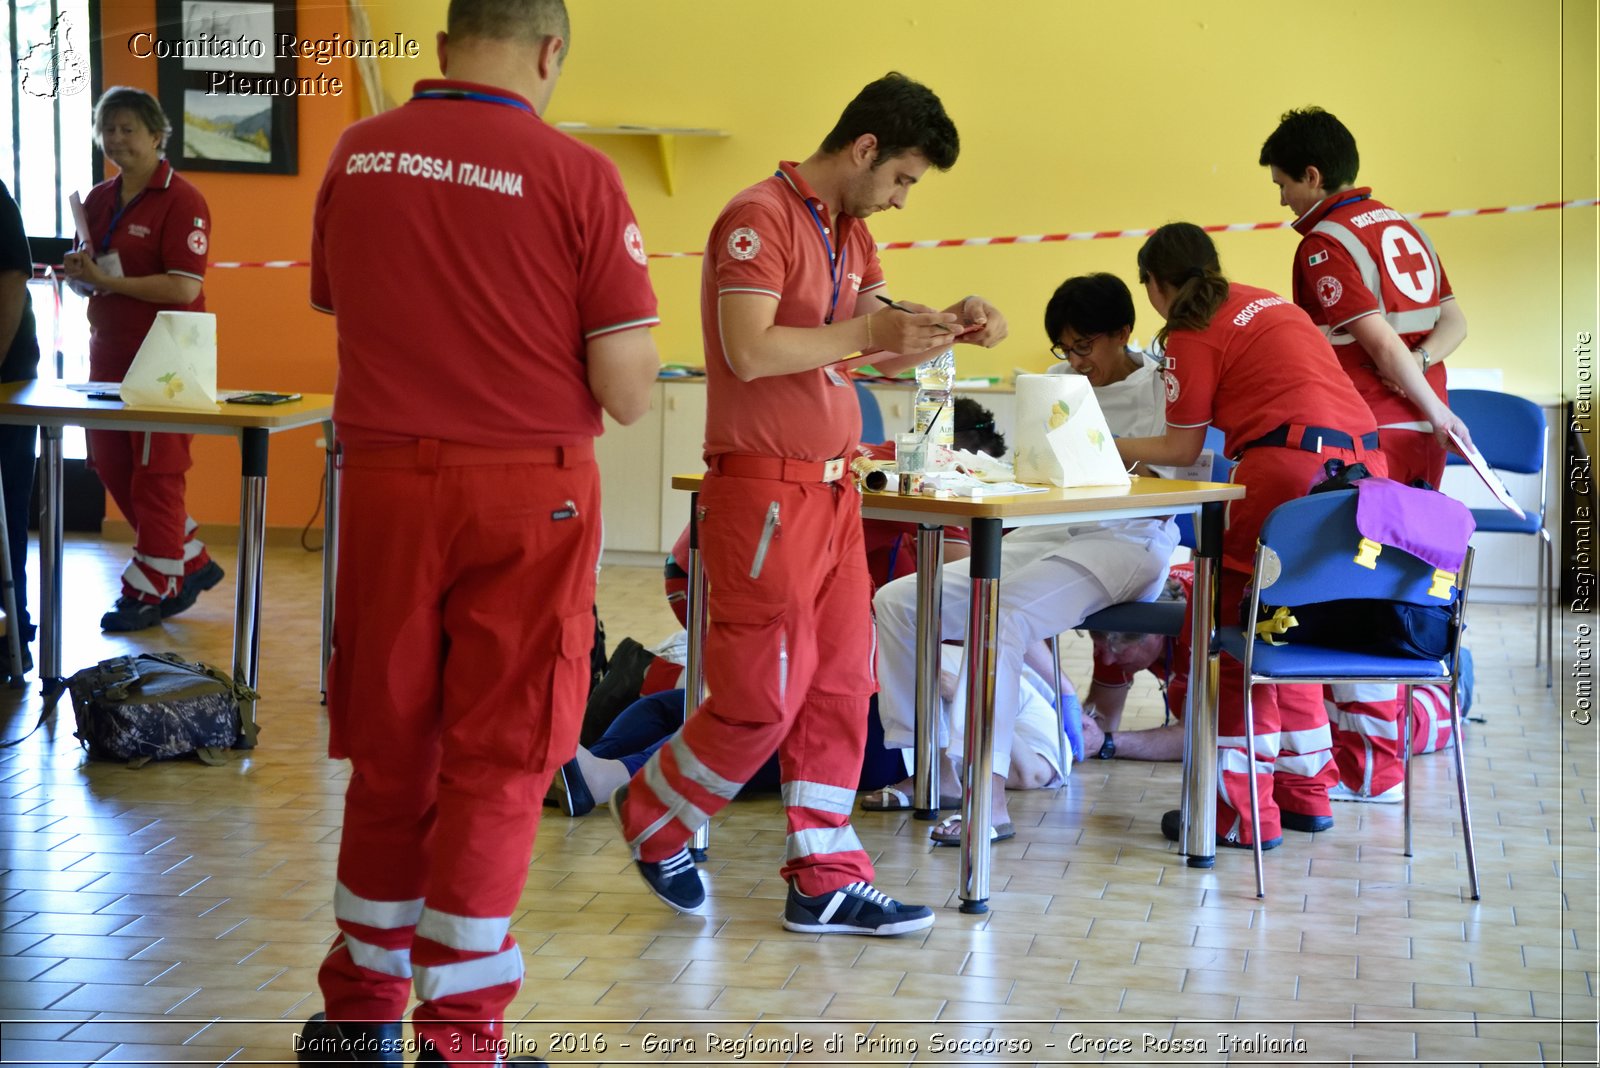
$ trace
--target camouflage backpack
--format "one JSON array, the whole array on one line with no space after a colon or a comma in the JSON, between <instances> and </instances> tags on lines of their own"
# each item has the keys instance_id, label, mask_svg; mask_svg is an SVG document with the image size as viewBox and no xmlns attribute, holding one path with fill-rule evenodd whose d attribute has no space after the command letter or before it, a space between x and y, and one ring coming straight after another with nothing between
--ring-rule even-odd
<instances>
[{"instance_id":1,"label":"camouflage backpack","mask_svg":"<svg viewBox=\"0 0 1600 1068\"><path fill-rule=\"evenodd\" d=\"M118 656L73 674L67 681L78 726L75 733L92 758L125 761L133 768L157 760L193 753L206 764L224 763L228 748L254 748L256 725L242 722L239 699L253 700L259 695L214 667L185 661L175 653Z\"/></svg>"}]
</instances>

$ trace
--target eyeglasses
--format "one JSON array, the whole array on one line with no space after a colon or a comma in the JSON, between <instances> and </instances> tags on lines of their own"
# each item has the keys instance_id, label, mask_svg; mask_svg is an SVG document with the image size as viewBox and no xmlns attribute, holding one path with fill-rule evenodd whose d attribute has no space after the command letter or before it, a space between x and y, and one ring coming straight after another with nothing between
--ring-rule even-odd
<instances>
[{"instance_id":1,"label":"eyeglasses","mask_svg":"<svg viewBox=\"0 0 1600 1068\"><path fill-rule=\"evenodd\" d=\"M1088 357L1092 351L1094 342L1104 334L1095 334L1080 339L1072 345L1065 347L1058 343L1051 346L1050 351L1057 360L1067 360L1070 356L1075 356L1081 359Z\"/></svg>"}]
</instances>

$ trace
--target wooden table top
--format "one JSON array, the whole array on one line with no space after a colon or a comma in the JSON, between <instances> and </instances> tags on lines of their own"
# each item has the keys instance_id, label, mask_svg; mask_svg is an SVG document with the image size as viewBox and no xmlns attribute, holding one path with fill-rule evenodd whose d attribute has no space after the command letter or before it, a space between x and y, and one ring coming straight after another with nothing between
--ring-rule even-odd
<instances>
[{"instance_id":1,"label":"wooden table top","mask_svg":"<svg viewBox=\"0 0 1600 1068\"><path fill-rule=\"evenodd\" d=\"M1151 478L1134 478L1127 487L1046 488L1041 492L1010 496L958 497L935 497L921 494L905 495L887 491L863 493L863 508L879 512L904 512L924 516L947 516L952 519L996 518L1011 519L1033 516L1069 516L1075 513L1098 513L1111 509L1150 510L1148 514L1161 514L1162 510L1191 511L1196 505L1240 499L1246 494L1244 486L1226 483L1197 482ZM703 473L673 475L673 489L697 491L705 477Z\"/></svg>"},{"instance_id":2,"label":"wooden table top","mask_svg":"<svg viewBox=\"0 0 1600 1068\"><path fill-rule=\"evenodd\" d=\"M206 410L127 405L120 400L98 400L54 381L32 380L0 385L0 422L45 425L87 426L99 429L115 429L120 423L144 429L157 425L163 429L218 433L241 429L285 430L314 424L331 418L333 398L331 394L305 394L298 400L275 405L248 405L221 403Z\"/></svg>"}]
</instances>

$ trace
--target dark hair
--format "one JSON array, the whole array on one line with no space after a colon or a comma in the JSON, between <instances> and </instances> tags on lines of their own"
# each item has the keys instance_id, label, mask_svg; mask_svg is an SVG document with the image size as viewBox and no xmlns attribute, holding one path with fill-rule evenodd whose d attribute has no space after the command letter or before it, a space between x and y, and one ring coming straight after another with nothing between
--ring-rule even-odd
<instances>
[{"instance_id":1,"label":"dark hair","mask_svg":"<svg viewBox=\"0 0 1600 1068\"><path fill-rule=\"evenodd\" d=\"M1111 333L1134 326L1135 310L1131 294L1125 283L1113 274L1101 272L1069 278L1056 289L1045 309L1044 326L1051 345L1056 344L1064 330L1070 327L1080 337Z\"/></svg>"},{"instance_id":2,"label":"dark hair","mask_svg":"<svg viewBox=\"0 0 1600 1068\"><path fill-rule=\"evenodd\" d=\"M114 86L104 91L94 107L93 118L96 145L101 144L100 131L102 121L115 112L126 111L133 113L149 132L161 135L160 148L164 150L171 131L171 124L157 99L145 90L127 86Z\"/></svg>"},{"instance_id":3,"label":"dark hair","mask_svg":"<svg viewBox=\"0 0 1600 1068\"><path fill-rule=\"evenodd\" d=\"M1162 346L1173 329L1200 330L1205 328L1228 295L1229 283L1222 273L1215 246L1204 230L1192 223L1179 222L1162 225L1148 238L1138 252L1137 260L1141 285L1151 278L1174 291L1165 324L1155 336Z\"/></svg>"},{"instance_id":4,"label":"dark hair","mask_svg":"<svg viewBox=\"0 0 1600 1068\"><path fill-rule=\"evenodd\" d=\"M1002 457L1006 451L1005 436L996 430L993 413L975 400L965 397L956 397L954 404L953 422L954 430L954 442L957 448L973 452L982 452L997 458Z\"/></svg>"},{"instance_id":5,"label":"dark hair","mask_svg":"<svg viewBox=\"0 0 1600 1068\"><path fill-rule=\"evenodd\" d=\"M566 58L571 40L570 23L564 0L450 0L447 16L447 34L451 37L465 38L476 37L492 40L509 40L535 44L547 38L558 37L563 41L560 59Z\"/></svg>"},{"instance_id":6,"label":"dark hair","mask_svg":"<svg viewBox=\"0 0 1600 1068\"><path fill-rule=\"evenodd\" d=\"M822 143L821 151L831 153L844 149L865 133L876 135L878 143L874 166L911 151L920 151L934 168L944 171L953 166L959 154L959 138L955 125L946 113L938 97L927 87L897 72L891 72L864 87L846 107L835 126Z\"/></svg>"},{"instance_id":7,"label":"dark hair","mask_svg":"<svg viewBox=\"0 0 1600 1068\"><path fill-rule=\"evenodd\" d=\"M1263 144L1259 158L1259 165L1275 167L1294 181L1303 180L1309 167L1314 166L1321 172L1323 190L1331 192L1354 183L1359 169L1359 156L1354 136L1334 115L1315 106L1283 113L1277 128Z\"/></svg>"}]
</instances>

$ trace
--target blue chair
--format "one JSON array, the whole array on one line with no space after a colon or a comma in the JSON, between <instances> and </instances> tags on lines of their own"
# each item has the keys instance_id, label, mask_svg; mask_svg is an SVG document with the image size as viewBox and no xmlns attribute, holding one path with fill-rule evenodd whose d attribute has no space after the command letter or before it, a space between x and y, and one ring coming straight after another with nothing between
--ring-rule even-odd
<instances>
[{"instance_id":1,"label":"blue chair","mask_svg":"<svg viewBox=\"0 0 1600 1068\"><path fill-rule=\"evenodd\" d=\"M1243 664L1245 679L1245 727L1251 759L1255 753L1251 690L1254 685L1347 682L1391 683L1404 686L1405 856L1412 856L1411 707L1413 686L1446 684L1449 691L1457 784L1472 900L1479 900L1480 892L1468 798L1460 696L1460 653L1472 553L1470 548L1453 584L1423 561L1395 547L1384 547L1368 566L1357 561L1356 492L1325 492L1286 502L1267 516L1257 544L1248 619L1256 620L1263 595L1271 605L1300 606L1332 600L1368 598L1451 607L1452 651L1446 660L1375 655L1306 644L1270 644L1234 624L1219 628L1222 650ZM1258 897L1266 896L1260 835L1255 835L1254 854ZM1256 775L1249 775L1252 826L1260 828Z\"/></svg>"},{"instance_id":2,"label":"blue chair","mask_svg":"<svg viewBox=\"0 0 1600 1068\"><path fill-rule=\"evenodd\" d=\"M887 437L879 404L876 398L860 379L852 378L852 382L861 412L862 421L861 442L867 444L878 444L886 441Z\"/></svg>"},{"instance_id":3,"label":"blue chair","mask_svg":"<svg viewBox=\"0 0 1600 1068\"><path fill-rule=\"evenodd\" d=\"M1449 391L1449 407L1467 426L1473 441L1492 469L1514 473L1539 475L1539 501L1536 509L1522 502L1527 518L1519 520L1515 514L1501 507L1471 509L1478 533L1534 535L1539 539L1538 569L1536 583L1536 609L1544 623L1544 659L1547 689L1553 685L1553 634L1555 611L1552 539L1544 524L1547 502L1546 454L1548 429L1544 411L1533 402L1514 395L1492 391L1463 389ZM1541 662L1537 620L1535 630L1535 667ZM1466 461L1452 453L1447 462L1452 465L1466 465Z\"/></svg>"}]
</instances>

